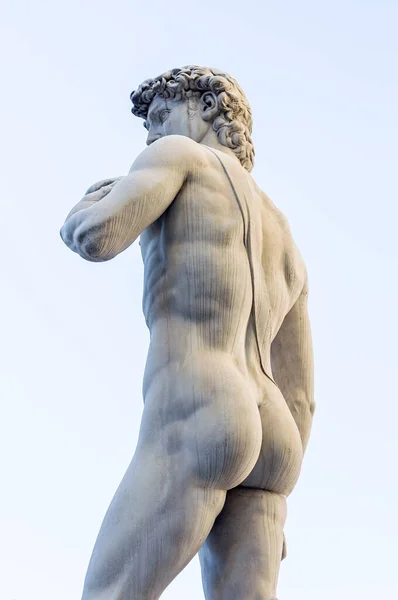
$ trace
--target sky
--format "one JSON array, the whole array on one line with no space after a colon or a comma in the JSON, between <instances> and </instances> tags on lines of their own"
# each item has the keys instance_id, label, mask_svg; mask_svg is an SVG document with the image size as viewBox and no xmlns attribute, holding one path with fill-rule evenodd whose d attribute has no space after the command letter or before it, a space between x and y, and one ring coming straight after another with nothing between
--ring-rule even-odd
<instances>
[{"instance_id":1,"label":"sky","mask_svg":"<svg viewBox=\"0 0 398 600\"><path fill-rule=\"evenodd\" d=\"M146 143L141 120L131 116L129 94L142 80L177 66L200 64L227 70L240 82L252 105L256 154L255 179L287 217L308 269L310 285L310 315L314 340L316 416L300 479L288 501L287 558L281 565L278 600L369 600L398 597L396 570L398 421L396 372L398 332L396 310L398 300L396 234L397 223L398 95L398 4L393 0L275 1L162 1L92 0L45 1L3 0L0 27L1 84L1 200L0 391L2 397L0 528L0 600L79 600L86 568L102 518L135 450L142 408L141 383L149 337L141 311L143 273L138 243L107 263L87 263L61 242L58 232L67 214L94 181L125 174ZM203 599L198 561L196 557L163 594L164 600Z\"/></svg>"}]
</instances>

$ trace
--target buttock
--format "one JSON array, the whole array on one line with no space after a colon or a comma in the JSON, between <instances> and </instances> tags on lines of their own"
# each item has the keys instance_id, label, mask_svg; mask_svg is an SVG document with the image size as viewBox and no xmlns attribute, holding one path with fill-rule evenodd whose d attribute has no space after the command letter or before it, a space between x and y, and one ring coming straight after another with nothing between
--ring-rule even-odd
<instances>
[{"instance_id":1,"label":"buttock","mask_svg":"<svg viewBox=\"0 0 398 600\"><path fill-rule=\"evenodd\" d=\"M300 435L296 424L285 400L279 388L269 380L264 385L265 389L262 395L262 400L258 408L260 415L262 430L262 442L259 457L252 471L241 485L274 492L288 496L294 488L300 473L303 456L303 450Z\"/></svg>"},{"instance_id":2,"label":"buttock","mask_svg":"<svg viewBox=\"0 0 398 600\"><path fill-rule=\"evenodd\" d=\"M204 486L230 489L242 482L251 471L258 458L262 439L261 421L254 386L243 374L233 357L226 353L218 352L203 352L197 355L192 354L183 361L172 361L164 368L158 370L148 386L140 431L139 446L144 446L160 456L168 455Z\"/></svg>"}]
</instances>

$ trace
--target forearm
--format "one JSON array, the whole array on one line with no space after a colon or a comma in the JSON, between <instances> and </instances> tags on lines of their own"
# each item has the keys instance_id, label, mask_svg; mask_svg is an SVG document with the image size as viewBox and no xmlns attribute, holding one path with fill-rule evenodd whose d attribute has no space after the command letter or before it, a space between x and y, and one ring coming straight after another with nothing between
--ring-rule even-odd
<instances>
[{"instance_id":1,"label":"forearm","mask_svg":"<svg viewBox=\"0 0 398 600\"><path fill-rule=\"evenodd\" d=\"M72 215L83 210L92 206L97 203L97 201L91 200L84 198L78 202L71 210L68 214L65 221L68 221Z\"/></svg>"},{"instance_id":2,"label":"forearm","mask_svg":"<svg viewBox=\"0 0 398 600\"><path fill-rule=\"evenodd\" d=\"M314 392L314 365L311 329L307 309L307 303L308 289L306 285L297 301L285 318L279 331L271 346L271 357L272 369L275 381L282 393L299 430L304 451L307 445L310 434L315 407Z\"/></svg>"},{"instance_id":3,"label":"forearm","mask_svg":"<svg viewBox=\"0 0 398 600\"><path fill-rule=\"evenodd\" d=\"M65 223L60 232L63 240L68 247L85 259L94 262L102 262L112 259L130 245L141 233L143 221L148 224L157 218L163 211L164 182L156 180L145 168L138 174L131 173L116 183L91 193L75 206L69 214ZM151 181L151 194L150 198L144 191L148 181ZM90 200L94 195L95 201Z\"/></svg>"},{"instance_id":4,"label":"forearm","mask_svg":"<svg viewBox=\"0 0 398 600\"><path fill-rule=\"evenodd\" d=\"M60 232L61 237L66 245L72 250L87 260L97 262L106 260L98 254L98 248L100 244L101 229L101 222L105 222L101 215L101 209L95 211L97 215L97 220L94 227L93 214L93 210L100 205L104 198L109 194L112 189L122 178L121 177L110 180L105 180L90 187L83 198L68 214Z\"/></svg>"},{"instance_id":5,"label":"forearm","mask_svg":"<svg viewBox=\"0 0 398 600\"><path fill-rule=\"evenodd\" d=\"M298 428L302 442L304 452L306 449L310 435L315 408L313 372L313 366L312 345L307 338L308 332L301 341L305 341L304 349L300 343L296 348L290 345L294 339L293 335L283 344L279 342L278 347L274 348L274 356L273 373L275 381L280 389Z\"/></svg>"},{"instance_id":6,"label":"forearm","mask_svg":"<svg viewBox=\"0 0 398 600\"><path fill-rule=\"evenodd\" d=\"M86 214L84 214L89 207L84 208L86 209L72 210L60 231L61 237L65 244L74 252L78 254L85 259L94 262L99 262L101 261L96 250L97 240L95 246L91 238L91 244L88 234Z\"/></svg>"},{"instance_id":7,"label":"forearm","mask_svg":"<svg viewBox=\"0 0 398 600\"><path fill-rule=\"evenodd\" d=\"M288 388L281 382L276 381L283 395L291 413L296 423L301 439L303 448L303 452L305 452L310 436L315 408L315 404L313 394L300 389L293 390Z\"/></svg>"}]
</instances>

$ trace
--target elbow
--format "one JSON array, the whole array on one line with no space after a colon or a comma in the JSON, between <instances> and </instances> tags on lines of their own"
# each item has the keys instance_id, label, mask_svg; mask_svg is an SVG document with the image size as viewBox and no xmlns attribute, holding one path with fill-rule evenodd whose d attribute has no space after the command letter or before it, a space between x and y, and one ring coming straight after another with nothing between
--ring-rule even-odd
<instances>
[{"instance_id":1,"label":"elbow","mask_svg":"<svg viewBox=\"0 0 398 600\"><path fill-rule=\"evenodd\" d=\"M95 236L91 234L87 234L87 235L80 243L78 247L77 252L81 257L88 261L93 262L105 262L110 260L114 258L117 253L113 253L104 249L102 239Z\"/></svg>"},{"instance_id":2,"label":"elbow","mask_svg":"<svg viewBox=\"0 0 398 600\"><path fill-rule=\"evenodd\" d=\"M314 398L312 397L310 400L309 405L309 410L312 418L314 416L316 407L316 403Z\"/></svg>"},{"instance_id":3,"label":"elbow","mask_svg":"<svg viewBox=\"0 0 398 600\"><path fill-rule=\"evenodd\" d=\"M117 252L112 252L107 246L104 234L104 228L101 226L90 227L84 221L78 224L71 222L74 216L68 219L60 230L60 235L65 244L74 252L78 254L84 259L91 262L104 262L110 260L116 256Z\"/></svg>"},{"instance_id":4,"label":"elbow","mask_svg":"<svg viewBox=\"0 0 398 600\"><path fill-rule=\"evenodd\" d=\"M313 397L308 399L306 414L303 415L300 429L300 433L302 441L303 448L303 452L305 452L309 441L316 405Z\"/></svg>"}]
</instances>

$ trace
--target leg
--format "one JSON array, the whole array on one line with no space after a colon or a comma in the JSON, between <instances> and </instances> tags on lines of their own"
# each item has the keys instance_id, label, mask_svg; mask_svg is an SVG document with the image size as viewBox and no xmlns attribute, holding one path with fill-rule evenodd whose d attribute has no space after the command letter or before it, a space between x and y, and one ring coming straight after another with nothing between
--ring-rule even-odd
<instances>
[{"instance_id":1,"label":"leg","mask_svg":"<svg viewBox=\"0 0 398 600\"><path fill-rule=\"evenodd\" d=\"M239 487L228 492L225 504L199 554L201 564L203 584L206 600L271 600L275 596L283 545L283 528L286 517L286 501L283 495L261 490Z\"/></svg>"},{"instance_id":2,"label":"leg","mask_svg":"<svg viewBox=\"0 0 398 600\"><path fill-rule=\"evenodd\" d=\"M203 353L188 365L170 364L151 382L146 398L137 451L106 515L93 552L85 582L83 600L157 600L167 586L198 551L208 535L225 501L226 490L236 486L250 473L258 457L261 444L261 423L255 398L248 397L248 385L229 356L208 356Z\"/></svg>"},{"instance_id":3,"label":"leg","mask_svg":"<svg viewBox=\"0 0 398 600\"><path fill-rule=\"evenodd\" d=\"M283 528L286 517L286 498L292 490L299 476L302 460L302 446L298 429L279 389L270 382L264 389L263 400L259 407L263 433L261 451L255 466L247 478L241 482L240 487L228 491L226 503L200 553L203 583L207 600L269 600L275 596L280 563L285 553Z\"/></svg>"},{"instance_id":4,"label":"leg","mask_svg":"<svg viewBox=\"0 0 398 600\"><path fill-rule=\"evenodd\" d=\"M172 465L167 456L145 455L138 451L127 471L106 515L93 551L84 586L83 600L156 600L168 585L197 552L208 534L225 501L226 492L219 489L207 489L192 482L179 468L178 464Z\"/></svg>"}]
</instances>

